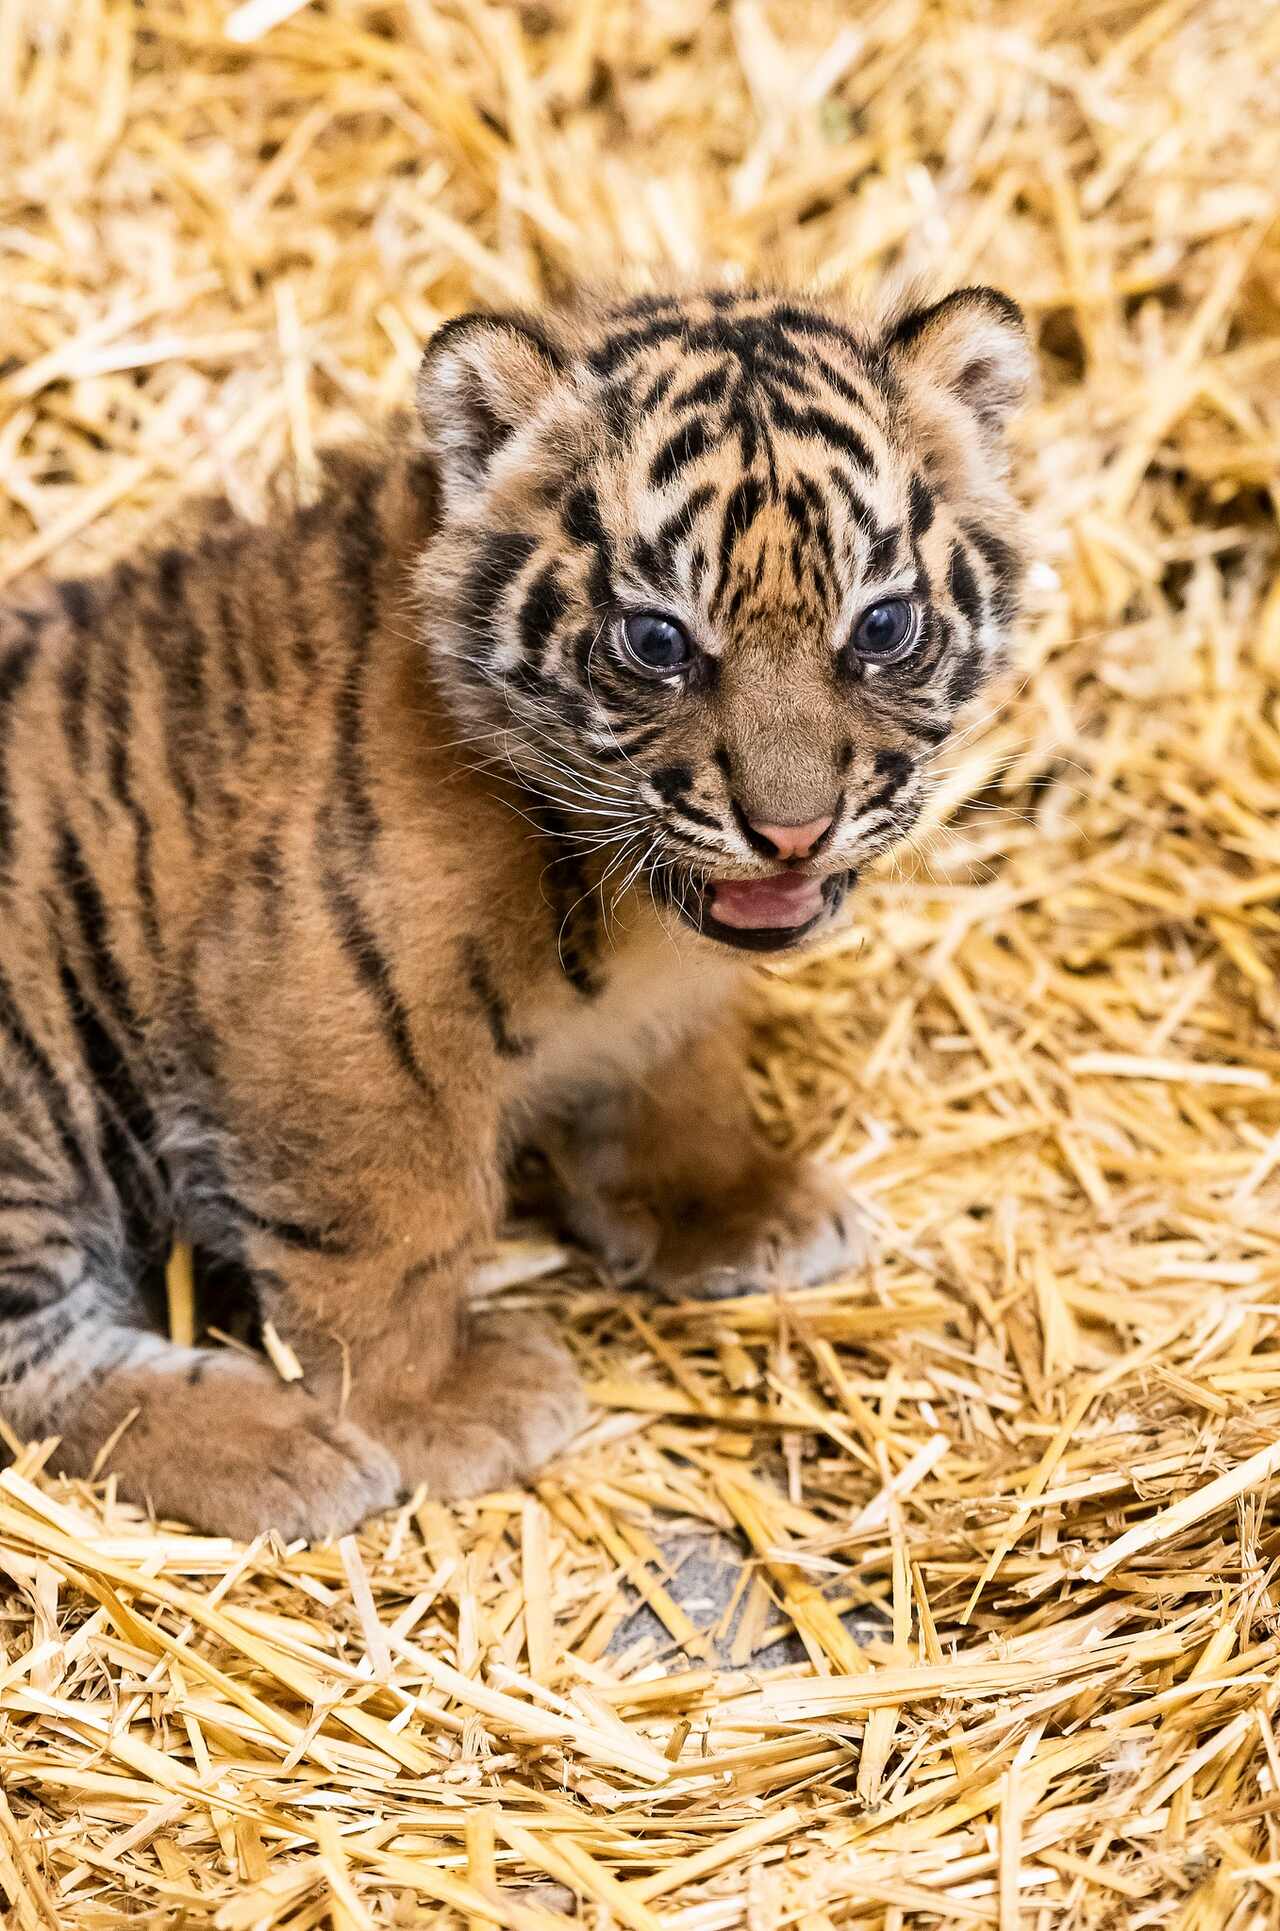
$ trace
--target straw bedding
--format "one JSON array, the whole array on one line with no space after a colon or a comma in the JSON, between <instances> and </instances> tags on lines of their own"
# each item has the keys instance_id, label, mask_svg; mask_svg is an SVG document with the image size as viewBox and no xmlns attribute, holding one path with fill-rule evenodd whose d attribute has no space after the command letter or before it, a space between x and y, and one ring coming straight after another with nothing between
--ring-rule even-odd
<instances>
[{"instance_id":1,"label":"straw bedding","mask_svg":"<svg viewBox=\"0 0 1280 1931\"><path fill-rule=\"evenodd\" d=\"M105 1486L59 1484L28 1445L0 1482L0 1886L14 1927L495 1925L828 1931L842 1925L1249 1926L1280 1922L1280 1526L1272 1497L1280 1461L1280 587L1275 574L1280 395L1280 10L1268 0L735 0L453 0L227 10L212 0L0 0L0 576L116 550L188 490L219 486L251 506L272 470L312 471L317 446L402 401L424 336L462 305L531 300L582 270L764 266L856 285L890 268L999 282L1025 302L1043 355L1044 391L1020 428L1019 467L1043 548L1019 688L947 753L945 802L913 856L864 890L855 940L762 984L757 1089L765 1123L838 1161L881 1234L869 1273L804 1295L671 1310L608 1290L533 1235L497 1253L483 1290L552 1306L582 1359L598 1420L534 1496L500 1494L451 1512L422 1497L335 1548L237 1547L143 1520ZM731 1537L742 1554L731 1636L720 1640L663 1553L696 1532ZM802 1661L759 1667L785 1633Z\"/></svg>"}]
</instances>

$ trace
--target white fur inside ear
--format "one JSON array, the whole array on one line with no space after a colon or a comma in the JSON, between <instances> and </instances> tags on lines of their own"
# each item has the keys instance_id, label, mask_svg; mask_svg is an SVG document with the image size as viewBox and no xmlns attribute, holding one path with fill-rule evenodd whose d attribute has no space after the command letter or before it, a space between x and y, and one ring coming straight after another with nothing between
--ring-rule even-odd
<instances>
[{"instance_id":1,"label":"white fur inside ear","mask_svg":"<svg viewBox=\"0 0 1280 1931\"><path fill-rule=\"evenodd\" d=\"M922 311L902 317L890 333L888 346L898 359L956 397L995 430L1000 430L1027 395L1034 375L1034 358L1018 308L1008 298L986 289L964 289Z\"/></svg>"},{"instance_id":2,"label":"white fur inside ear","mask_svg":"<svg viewBox=\"0 0 1280 1931\"><path fill-rule=\"evenodd\" d=\"M974 325L964 341L955 345L954 370L949 386L978 412L1002 424L1027 395L1033 371L1031 352L1024 332L992 320Z\"/></svg>"},{"instance_id":3,"label":"white fur inside ear","mask_svg":"<svg viewBox=\"0 0 1280 1931\"><path fill-rule=\"evenodd\" d=\"M554 385L560 372L549 346L517 321L477 314L447 325L427 347L419 372L416 399L428 449L437 457L447 500L468 494L482 487L495 457L512 434L530 420Z\"/></svg>"}]
</instances>

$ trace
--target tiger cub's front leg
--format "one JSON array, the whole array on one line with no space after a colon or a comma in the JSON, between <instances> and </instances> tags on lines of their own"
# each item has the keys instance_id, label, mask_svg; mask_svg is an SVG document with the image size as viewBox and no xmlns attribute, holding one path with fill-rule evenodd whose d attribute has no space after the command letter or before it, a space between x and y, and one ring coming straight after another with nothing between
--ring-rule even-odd
<instances>
[{"instance_id":1,"label":"tiger cub's front leg","mask_svg":"<svg viewBox=\"0 0 1280 1931\"><path fill-rule=\"evenodd\" d=\"M54 1465L77 1475L112 1471L126 1497L209 1531L247 1538L267 1529L312 1539L343 1533L421 1484L445 1499L511 1483L554 1454L582 1424L585 1408L573 1365L554 1337L533 1322L471 1323L466 1315L466 1289L475 1255L493 1229L486 1174L441 1176L435 1188L389 1161L377 1174L331 1174L326 1187L311 1169L291 1194L275 1193L270 1215L253 1189L253 1147L232 1191L232 1216L252 1226L245 1252L263 1313L299 1357L304 1377L287 1383L267 1363L230 1348L182 1347L150 1330L120 1254L108 1279L76 1248L74 1220L58 1236L59 1293L32 1292L55 1224L53 1206L32 1218L23 1265L0 1265L0 1413L19 1434L60 1436Z\"/></svg>"},{"instance_id":2,"label":"tiger cub's front leg","mask_svg":"<svg viewBox=\"0 0 1280 1931\"><path fill-rule=\"evenodd\" d=\"M406 1492L424 1484L434 1497L452 1499L507 1485L528 1476L564 1446L586 1421L586 1406L572 1359L553 1333L538 1320L509 1316L478 1320L467 1312L468 1285L478 1256L495 1231L496 1180L478 1153L473 1171L457 1158L436 1175L389 1170L347 1181L342 1193L345 1212L324 1228L311 1200L305 1223L263 1224L253 1238L249 1256L264 1309L303 1365L303 1386L335 1416L390 1453ZM461 1128L440 1138L458 1151L469 1146Z\"/></svg>"},{"instance_id":3,"label":"tiger cub's front leg","mask_svg":"<svg viewBox=\"0 0 1280 1931\"><path fill-rule=\"evenodd\" d=\"M745 1029L735 1017L657 1066L641 1089L609 1084L582 1090L550 1123L539 1143L551 1172L552 1208L569 1234L596 1253L614 1277L652 1285L672 1298L725 1298L766 1288L792 1289L829 1279L863 1262L869 1249L866 1232L837 1177L811 1161L763 1146L752 1119L744 1085Z\"/></svg>"}]
</instances>

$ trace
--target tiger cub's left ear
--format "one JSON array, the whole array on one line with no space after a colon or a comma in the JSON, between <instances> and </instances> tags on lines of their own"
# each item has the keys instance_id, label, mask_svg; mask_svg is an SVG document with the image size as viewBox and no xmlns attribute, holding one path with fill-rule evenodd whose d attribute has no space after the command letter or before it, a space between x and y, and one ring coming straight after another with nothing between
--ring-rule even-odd
<instances>
[{"instance_id":1,"label":"tiger cub's left ear","mask_svg":"<svg viewBox=\"0 0 1280 1931\"><path fill-rule=\"evenodd\" d=\"M417 377L416 402L430 451L437 459L447 504L452 505L483 486L493 461L514 431L528 421L565 369L565 359L559 347L536 320L519 314L476 313L455 317L440 328L426 347Z\"/></svg>"},{"instance_id":2,"label":"tiger cub's left ear","mask_svg":"<svg viewBox=\"0 0 1280 1931\"><path fill-rule=\"evenodd\" d=\"M969 408L989 434L997 436L1030 389L1034 371L1034 360L1023 316L1016 303L1004 293L982 285L962 289L930 305L904 313L890 326L880 346L893 362L939 387Z\"/></svg>"}]
</instances>

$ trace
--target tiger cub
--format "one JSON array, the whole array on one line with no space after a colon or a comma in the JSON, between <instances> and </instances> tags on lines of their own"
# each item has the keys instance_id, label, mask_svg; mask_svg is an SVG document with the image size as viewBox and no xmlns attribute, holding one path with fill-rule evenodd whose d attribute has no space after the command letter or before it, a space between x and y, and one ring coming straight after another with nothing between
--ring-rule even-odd
<instances>
[{"instance_id":1,"label":"tiger cub","mask_svg":"<svg viewBox=\"0 0 1280 1931\"><path fill-rule=\"evenodd\" d=\"M755 1142L744 1097L735 1003L752 960L791 953L838 930L859 868L907 834L930 790L930 759L1005 652L1022 576L1020 523L1007 486L1002 432L1031 372L1019 311L1004 295L974 287L874 322L831 301L759 289L586 302L565 314L463 316L439 330L422 361L415 422L380 450L333 458L321 500L257 527L213 515L192 541L20 594L0 617L0 1416L18 1437L59 1437L55 1465L78 1474L111 1466L125 1495L218 1533L312 1536L345 1531L420 1483L445 1499L518 1480L569 1441L585 1419L582 1397L561 1341L530 1319L469 1317L468 1276L501 1219L514 1151L537 1147L565 1228L617 1273L680 1296L816 1281L852 1264L859 1233L834 1181ZM246 1351L169 1340L146 1290L176 1231L240 1270L305 1374L290 1384Z\"/></svg>"}]
</instances>

